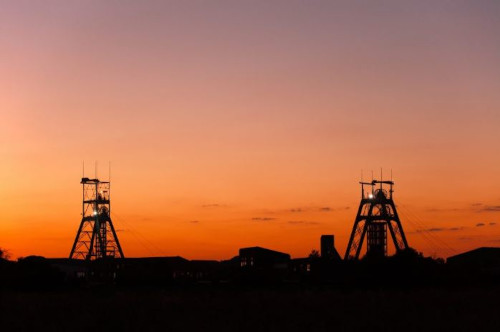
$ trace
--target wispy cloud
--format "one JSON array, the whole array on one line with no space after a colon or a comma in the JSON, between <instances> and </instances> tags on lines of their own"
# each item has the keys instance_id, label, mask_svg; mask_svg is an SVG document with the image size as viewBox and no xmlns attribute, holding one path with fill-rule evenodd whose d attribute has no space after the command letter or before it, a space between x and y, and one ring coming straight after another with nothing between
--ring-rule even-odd
<instances>
[{"instance_id":1,"label":"wispy cloud","mask_svg":"<svg viewBox=\"0 0 500 332\"><path fill-rule=\"evenodd\" d=\"M500 212L500 205L483 205L480 210L486 212Z\"/></svg>"},{"instance_id":2,"label":"wispy cloud","mask_svg":"<svg viewBox=\"0 0 500 332\"><path fill-rule=\"evenodd\" d=\"M460 226L456 226L454 227L436 227L424 229L419 229L414 232L409 232L411 233L430 232L434 232L455 231L460 231L471 227ZM473 227L495 226L497 224L494 222L490 222L488 223L482 222L478 223Z\"/></svg>"},{"instance_id":3,"label":"wispy cloud","mask_svg":"<svg viewBox=\"0 0 500 332\"><path fill-rule=\"evenodd\" d=\"M470 205L474 211L479 212L500 212L500 205L490 205L477 202Z\"/></svg>"},{"instance_id":4,"label":"wispy cloud","mask_svg":"<svg viewBox=\"0 0 500 332\"><path fill-rule=\"evenodd\" d=\"M226 207L228 206L224 204L212 203L210 204L205 204L200 207L205 208L215 208L222 207Z\"/></svg>"},{"instance_id":5,"label":"wispy cloud","mask_svg":"<svg viewBox=\"0 0 500 332\"><path fill-rule=\"evenodd\" d=\"M264 221L270 221L275 220L278 218L268 217L254 217L253 216L252 221L256 221L260 222L262 221L266 222Z\"/></svg>"},{"instance_id":6,"label":"wispy cloud","mask_svg":"<svg viewBox=\"0 0 500 332\"><path fill-rule=\"evenodd\" d=\"M419 229L414 232L409 232L412 233L433 232L453 231L459 231L467 228L462 226L463 227L447 227L449 228L443 227L436 227L424 229Z\"/></svg>"},{"instance_id":7,"label":"wispy cloud","mask_svg":"<svg viewBox=\"0 0 500 332\"><path fill-rule=\"evenodd\" d=\"M198 224L199 222L199 220L192 220L190 221L189 222L189 223L194 224Z\"/></svg>"},{"instance_id":8,"label":"wispy cloud","mask_svg":"<svg viewBox=\"0 0 500 332\"><path fill-rule=\"evenodd\" d=\"M472 211L470 210L477 212L500 212L500 205L488 205L481 203L477 202L471 204L464 207L452 207L448 208L438 207L431 207L426 209L426 211L433 212L439 212L460 211Z\"/></svg>"},{"instance_id":9,"label":"wispy cloud","mask_svg":"<svg viewBox=\"0 0 500 332\"><path fill-rule=\"evenodd\" d=\"M482 222L478 223L474 226L479 227L488 226L492 227L490 226L495 226L496 224L496 222Z\"/></svg>"},{"instance_id":10,"label":"wispy cloud","mask_svg":"<svg viewBox=\"0 0 500 332\"><path fill-rule=\"evenodd\" d=\"M464 209L454 208L444 208L430 207L432 208L427 208L426 211L431 212L440 212L455 211L459 211Z\"/></svg>"},{"instance_id":11,"label":"wispy cloud","mask_svg":"<svg viewBox=\"0 0 500 332\"><path fill-rule=\"evenodd\" d=\"M321 223L314 221L307 221L297 220L299 221L294 220L292 221L288 221L288 224L295 225L317 225Z\"/></svg>"},{"instance_id":12,"label":"wispy cloud","mask_svg":"<svg viewBox=\"0 0 500 332\"><path fill-rule=\"evenodd\" d=\"M328 206L321 206L317 207L311 206L313 207L299 207L291 208L287 211L294 213L315 212L329 212L343 210L347 210L351 208L347 206L337 207L336 208Z\"/></svg>"}]
</instances>

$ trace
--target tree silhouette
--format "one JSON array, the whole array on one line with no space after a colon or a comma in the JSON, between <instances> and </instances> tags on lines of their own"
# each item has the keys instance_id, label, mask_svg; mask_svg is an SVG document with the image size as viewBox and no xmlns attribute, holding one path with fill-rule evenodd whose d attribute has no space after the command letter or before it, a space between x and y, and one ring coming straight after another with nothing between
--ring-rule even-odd
<instances>
[{"instance_id":1,"label":"tree silhouette","mask_svg":"<svg viewBox=\"0 0 500 332\"><path fill-rule=\"evenodd\" d=\"M318 258L320 257L320 253L316 250L314 249L310 252L309 257L310 258Z\"/></svg>"},{"instance_id":2,"label":"tree silhouette","mask_svg":"<svg viewBox=\"0 0 500 332\"><path fill-rule=\"evenodd\" d=\"M10 259L10 255L8 251L8 250L5 249L0 247L0 260L8 260Z\"/></svg>"}]
</instances>

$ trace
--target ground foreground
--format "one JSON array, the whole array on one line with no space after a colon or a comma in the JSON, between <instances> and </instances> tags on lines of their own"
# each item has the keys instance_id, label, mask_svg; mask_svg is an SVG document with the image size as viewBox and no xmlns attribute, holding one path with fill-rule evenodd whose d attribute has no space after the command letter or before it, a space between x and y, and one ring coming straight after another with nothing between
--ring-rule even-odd
<instances>
[{"instance_id":1,"label":"ground foreground","mask_svg":"<svg viewBox=\"0 0 500 332\"><path fill-rule=\"evenodd\" d=\"M0 318L2 331L42 330L61 331L115 330L128 331L206 331L210 330L225 331L348 331L352 330L405 331L433 330L438 331L499 331L500 288L437 289L387 290L346 290L322 288L301 288L279 287L237 289L220 287L200 287L185 289L125 290L93 289L49 292L0 292Z\"/></svg>"}]
</instances>

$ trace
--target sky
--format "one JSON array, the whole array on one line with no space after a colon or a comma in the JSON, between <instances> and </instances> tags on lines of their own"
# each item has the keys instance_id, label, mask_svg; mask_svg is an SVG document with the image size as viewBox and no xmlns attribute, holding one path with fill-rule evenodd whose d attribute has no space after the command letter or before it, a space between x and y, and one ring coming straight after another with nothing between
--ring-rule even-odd
<instances>
[{"instance_id":1,"label":"sky","mask_svg":"<svg viewBox=\"0 0 500 332\"><path fill-rule=\"evenodd\" d=\"M0 247L7 249L13 258L30 255L68 257L80 221L82 164L85 160L85 176L108 180L111 163L111 215L126 257L181 255L189 259L226 259L237 255L240 247L261 246L303 257L318 248L321 234L334 234L337 251L344 255L360 199L359 179L381 178L388 179L392 170L395 187L394 197L409 244L426 255L446 257L481 246L500 246L500 19L500 2L494 1L64 1L0 1Z\"/></svg>"}]
</instances>

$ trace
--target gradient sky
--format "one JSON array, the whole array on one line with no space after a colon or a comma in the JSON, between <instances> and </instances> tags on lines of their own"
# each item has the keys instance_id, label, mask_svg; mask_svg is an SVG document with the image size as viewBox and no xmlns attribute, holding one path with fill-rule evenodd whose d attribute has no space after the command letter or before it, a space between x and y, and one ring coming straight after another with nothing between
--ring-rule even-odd
<instances>
[{"instance_id":1,"label":"gradient sky","mask_svg":"<svg viewBox=\"0 0 500 332\"><path fill-rule=\"evenodd\" d=\"M94 161L99 161L98 178L108 178L108 161L112 162L112 217L126 256L180 255L192 259L224 259L236 255L240 247L258 245L286 252L297 258L319 248L320 234L335 234L337 251L343 256L360 198L358 180L362 169L367 180L382 167L388 177L392 168L396 185L395 198L410 245L427 255L447 256L480 246L500 246L500 3L496 1L42 1L0 1L0 246L9 250L13 258L33 254L51 257L67 257L80 222L82 159L87 162L87 176L94 177Z\"/></svg>"}]
</instances>

